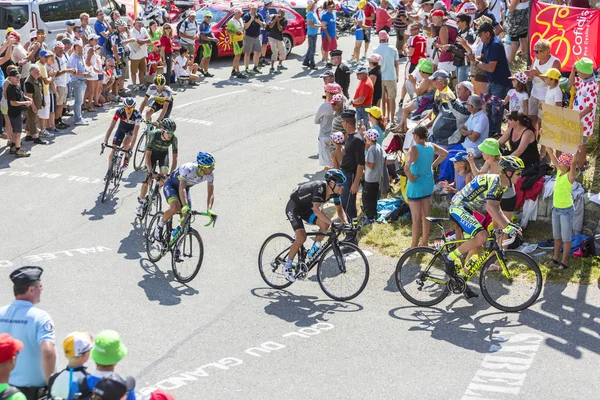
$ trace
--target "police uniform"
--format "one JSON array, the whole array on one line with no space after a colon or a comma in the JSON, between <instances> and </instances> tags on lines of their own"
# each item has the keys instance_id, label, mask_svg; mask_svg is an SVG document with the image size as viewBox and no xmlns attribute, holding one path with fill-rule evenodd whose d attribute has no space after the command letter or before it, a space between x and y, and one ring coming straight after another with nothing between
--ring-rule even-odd
<instances>
[{"instance_id":1,"label":"police uniform","mask_svg":"<svg viewBox=\"0 0 600 400\"><path fill-rule=\"evenodd\" d=\"M349 68L345 63L341 62L336 68L334 75L336 84L337 82L341 86L343 91L343 95L347 98L349 98L349 92L350 80L351 72ZM330 57L338 56L342 57L342 50L335 50L330 52Z\"/></svg>"},{"instance_id":2,"label":"police uniform","mask_svg":"<svg viewBox=\"0 0 600 400\"><path fill-rule=\"evenodd\" d=\"M50 315L46 312L36 307L30 301L22 300L15 300L10 304L0 308L0 332L5 332L24 343L24 349L20 352L14 369L11 373L9 379L10 384L17 387L25 394L28 399L37 399L38 392L46 386L46 379L42 364L42 357L40 344L47 341L55 342L54 324ZM11 281L15 284L32 284L40 279L44 269L38 267L26 266L14 270L10 275Z\"/></svg>"}]
</instances>

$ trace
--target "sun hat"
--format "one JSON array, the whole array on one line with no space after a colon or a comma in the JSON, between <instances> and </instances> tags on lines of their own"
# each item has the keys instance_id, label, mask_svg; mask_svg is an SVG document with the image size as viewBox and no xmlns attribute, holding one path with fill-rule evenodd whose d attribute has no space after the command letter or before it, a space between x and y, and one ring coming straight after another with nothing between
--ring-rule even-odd
<instances>
[{"instance_id":1,"label":"sun hat","mask_svg":"<svg viewBox=\"0 0 600 400\"><path fill-rule=\"evenodd\" d=\"M14 28L10 27L9 26L6 30L5 35L9 35L8 34L15 31Z\"/></svg>"},{"instance_id":2,"label":"sun hat","mask_svg":"<svg viewBox=\"0 0 600 400\"><path fill-rule=\"evenodd\" d=\"M148 399L149 400L175 400L174 396L160 389L156 389L158 390L153 391Z\"/></svg>"},{"instance_id":3,"label":"sun hat","mask_svg":"<svg viewBox=\"0 0 600 400\"><path fill-rule=\"evenodd\" d=\"M324 91L327 93L335 94L339 94L343 91L341 86L339 84L335 83L329 83L324 86Z\"/></svg>"},{"instance_id":4,"label":"sun hat","mask_svg":"<svg viewBox=\"0 0 600 400\"><path fill-rule=\"evenodd\" d=\"M65 24L65 26L75 26L75 22L71 21L66 21Z\"/></svg>"},{"instance_id":5,"label":"sun hat","mask_svg":"<svg viewBox=\"0 0 600 400\"><path fill-rule=\"evenodd\" d=\"M478 147L478 149L483 153L493 156L500 156L501 154L499 150L499 144L498 140L491 138L486 138Z\"/></svg>"},{"instance_id":6,"label":"sun hat","mask_svg":"<svg viewBox=\"0 0 600 400\"><path fill-rule=\"evenodd\" d=\"M377 119L381 118L382 114L383 114L381 108L377 106L373 106L369 108L364 109L366 110L365 111L375 118Z\"/></svg>"},{"instance_id":7,"label":"sun hat","mask_svg":"<svg viewBox=\"0 0 600 400\"><path fill-rule=\"evenodd\" d=\"M560 80L561 76L561 74L559 70L555 68L550 68L543 74L539 76L546 77L556 80Z\"/></svg>"},{"instance_id":8,"label":"sun hat","mask_svg":"<svg viewBox=\"0 0 600 400\"><path fill-rule=\"evenodd\" d=\"M360 0L358 4L358 9L362 9L366 6L367 2L366 0Z\"/></svg>"},{"instance_id":9,"label":"sun hat","mask_svg":"<svg viewBox=\"0 0 600 400\"><path fill-rule=\"evenodd\" d=\"M370 130L365 131L365 136L369 139L376 142L379 137L379 133L377 130L373 129L368 129Z\"/></svg>"},{"instance_id":10,"label":"sun hat","mask_svg":"<svg viewBox=\"0 0 600 400\"><path fill-rule=\"evenodd\" d=\"M464 151L459 151L453 156L455 157L450 158L450 161L454 163L455 162L466 162L467 160L468 152Z\"/></svg>"},{"instance_id":11,"label":"sun hat","mask_svg":"<svg viewBox=\"0 0 600 400\"><path fill-rule=\"evenodd\" d=\"M444 17L445 15L444 11L439 9L434 11L431 14L432 17Z\"/></svg>"},{"instance_id":12,"label":"sun hat","mask_svg":"<svg viewBox=\"0 0 600 400\"><path fill-rule=\"evenodd\" d=\"M374 53L368 57L368 61L374 63L379 64L382 59L381 55Z\"/></svg>"},{"instance_id":13,"label":"sun hat","mask_svg":"<svg viewBox=\"0 0 600 400\"><path fill-rule=\"evenodd\" d=\"M44 49L43 49L39 51L39 57L48 57L52 54L50 52Z\"/></svg>"},{"instance_id":14,"label":"sun hat","mask_svg":"<svg viewBox=\"0 0 600 400\"><path fill-rule=\"evenodd\" d=\"M356 74L367 73L369 73L368 72L367 68L363 65L356 67Z\"/></svg>"},{"instance_id":15,"label":"sun hat","mask_svg":"<svg viewBox=\"0 0 600 400\"><path fill-rule=\"evenodd\" d=\"M509 77L509 79L515 79L521 83L526 84L528 80L528 79L527 75L523 72L519 72L514 75ZM559 73L559 78L560 76L560 71Z\"/></svg>"},{"instance_id":16,"label":"sun hat","mask_svg":"<svg viewBox=\"0 0 600 400\"><path fill-rule=\"evenodd\" d=\"M20 340L13 338L10 334L6 333L2 333L0 336L0 364L4 363L10 360L20 351L24 348L24 344Z\"/></svg>"},{"instance_id":17,"label":"sun hat","mask_svg":"<svg viewBox=\"0 0 600 400\"><path fill-rule=\"evenodd\" d=\"M325 71L322 75L321 73L320 78L333 77L335 76L333 71L329 70Z\"/></svg>"},{"instance_id":18,"label":"sun hat","mask_svg":"<svg viewBox=\"0 0 600 400\"><path fill-rule=\"evenodd\" d=\"M91 351L91 357L98 365L114 365L121 361L127 354L127 348L121 341L119 334L115 331L111 330L105 330L97 334L95 339L94 346Z\"/></svg>"},{"instance_id":19,"label":"sun hat","mask_svg":"<svg viewBox=\"0 0 600 400\"><path fill-rule=\"evenodd\" d=\"M341 132L335 132L331 134L330 137L332 141L333 142L337 144L343 144L345 140L344 134Z\"/></svg>"},{"instance_id":20,"label":"sun hat","mask_svg":"<svg viewBox=\"0 0 600 400\"><path fill-rule=\"evenodd\" d=\"M345 97L341 94L335 94L330 101L330 104L340 103L344 103L346 101Z\"/></svg>"},{"instance_id":21,"label":"sun hat","mask_svg":"<svg viewBox=\"0 0 600 400\"><path fill-rule=\"evenodd\" d=\"M593 74L593 68L594 64L592 60L586 57L584 57L577 61L574 65L574 66L580 73L587 74Z\"/></svg>"},{"instance_id":22,"label":"sun hat","mask_svg":"<svg viewBox=\"0 0 600 400\"><path fill-rule=\"evenodd\" d=\"M63 349L66 357L75 357L79 356L88 352L93 348L94 342L91 334L84 332L73 332L67 336L63 342Z\"/></svg>"},{"instance_id":23,"label":"sun hat","mask_svg":"<svg viewBox=\"0 0 600 400\"><path fill-rule=\"evenodd\" d=\"M573 155L569 153L563 153L558 157L558 161L561 163L563 163L570 167L573 161Z\"/></svg>"},{"instance_id":24,"label":"sun hat","mask_svg":"<svg viewBox=\"0 0 600 400\"><path fill-rule=\"evenodd\" d=\"M443 70L436 70L431 77L427 78L431 80L435 80L439 78L443 78L448 79L450 78L450 76L447 71Z\"/></svg>"},{"instance_id":25,"label":"sun hat","mask_svg":"<svg viewBox=\"0 0 600 400\"><path fill-rule=\"evenodd\" d=\"M135 388L135 381L133 377L123 377L115 373L111 373L97 382L92 392L94 395L103 400L119 400L126 394Z\"/></svg>"},{"instance_id":26,"label":"sun hat","mask_svg":"<svg viewBox=\"0 0 600 400\"><path fill-rule=\"evenodd\" d=\"M474 93L474 85L469 81L463 81L458 84L458 86L462 86L469 90L472 93Z\"/></svg>"},{"instance_id":27,"label":"sun hat","mask_svg":"<svg viewBox=\"0 0 600 400\"><path fill-rule=\"evenodd\" d=\"M378 34L378 37L380 41L390 40L389 39L389 35L385 30L381 30Z\"/></svg>"},{"instance_id":28,"label":"sun hat","mask_svg":"<svg viewBox=\"0 0 600 400\"><path fill-rule=\"evenodd\" d=\"M53 44L53 48L64 48L64 44L60 41L58 41Z\"/></svg>"},{"instance_id":29,"label":"sun hat","mask_svg":"<svg viewBox=\"0 0 600 400\"><path fill-rule=\"evenodd\" d=\"M423 58L424 59L419 60L417 67L418 67L419 71L431 74L433 73L433 63L427 59Z\"/></svg>"},{"instance_id":30,"label":"sun hat","mask_svg":"<svg viewBox=\"0 0 600 400\"><path fill-rule=\"evenodd\" d=\"M434 9L437 10L441 10L445 11L447 10L447 6L446 5L443 1L439 0L434 3Z\"/></svg>"}]
</instances>

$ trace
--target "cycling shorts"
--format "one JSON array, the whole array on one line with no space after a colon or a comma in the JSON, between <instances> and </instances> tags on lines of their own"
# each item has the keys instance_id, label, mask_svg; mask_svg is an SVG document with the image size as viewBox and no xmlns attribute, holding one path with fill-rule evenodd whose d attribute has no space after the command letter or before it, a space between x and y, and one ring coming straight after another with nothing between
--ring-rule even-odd
<instances>
[{"instance_id":1,"label":"cycling shorts","mask_svg":"<svg viewBox=\"0 0 600 400\"><path fill-rule=\"evenodd\" d=\"M449 209L449 213L451 217L460 227L467 236L474 237L481 231L485 230L481 223L479 221L474 215L474 211L468 207L451 205Z\"/></svg>"},{"instance_id":2,"label":"cycling shorts","mask_svg":"<svg viewBox=\"0 0 600 400\"><path fill-rule=\"evenodd\" d=\"M179 195L179 184L177 183L171 182L171 179L168 179L165 183L163 188L163 192L169 204L175 200L181 202ZM187 202L191 208L191 204L190 188L192 187L187 187Z\"/></svg>"},{"instance_id":3,"label":"cycling shorts","mask_svg":"<svg viewBox=\"0 0 600 400\"><path fill-rule=\"evenodd\" d=\"M165 103L161 104L159 104L152 99L152 100L149 101L148 106L151 109L155 112L162 110ZM171 101L169 102L168 103L168 108L166 112L164 117L167 118L170 116L173 106L173 102Z\"/></svg>"},{"instance_id":4,"label":"cycling shorts","mask_svg":"<svg viewBox=\"0 0 600 400\"><path fill-rule=\"evenodd\" d=\"M260 38L261 36L261 45L264 45L268 44L268 33L270 32L265 31L261 31Z\"/></svg>"},{"instance_id":5,"label":"cycling shorts","mask_svg":"<svg viewBox=\"0 0 600 400\"><path fill-rule=\"evenodd\" d=\"M113 141L113 145L116 146L121 146L122 143L126 136L133 136L133 131L129 132L126 132L122 130L117 130L114 136Z\"/></svg>"},{"instance_id":6,"label":"cycling shorts","mask_svg":"<svg viewBox=\"0 0 600 400\"><path fill-rule=\"evenodd\" d=\"M311 209L304 208L300 208L293 200L289 200L286 209L286 215L294 230L304 229L304 225L303 220L310 224L315 225L317 221L317 217Z\"/></svg>"},{"instance_id":7,"label":"cycling shorts","mask_svg":"<svg viewBox=\"0 0 600 400\"><path fill-rule=\"evenodd\" d=\"M169 152L167 151L160 151L152 150L151 158L152 172L156 172L156 166L158 165L161 170L164 169L169 169Z\"/></svg>"}]
</instances>

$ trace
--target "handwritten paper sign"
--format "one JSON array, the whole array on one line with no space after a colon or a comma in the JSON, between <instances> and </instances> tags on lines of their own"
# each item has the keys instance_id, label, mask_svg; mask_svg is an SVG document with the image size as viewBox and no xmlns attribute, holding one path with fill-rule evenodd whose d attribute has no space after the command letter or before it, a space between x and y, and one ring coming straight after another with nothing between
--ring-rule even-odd
<instances>
[{"instance_id":1,"label":"handwritten paper sign","mask_svg":"<svg viewBox=\"0 0 600 400\"><path fill-rule=\"evenodd\" d=\"M573 154L577 151L577 147L582 143L583 133L583 128L577 111L543 103L542 108L542 131L540 143L554 149Z\"/></svg>"}]
</instances>

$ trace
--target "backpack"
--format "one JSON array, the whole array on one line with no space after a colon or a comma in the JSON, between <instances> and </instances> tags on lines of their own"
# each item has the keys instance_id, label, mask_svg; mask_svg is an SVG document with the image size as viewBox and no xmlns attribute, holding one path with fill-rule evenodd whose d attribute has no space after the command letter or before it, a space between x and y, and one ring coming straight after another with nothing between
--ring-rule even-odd
<instances>
[{"instance_id":1,"label":"backpack","mask_svg":"<svg viewBox=\"0 0 600 400\"><path fill-rule=\"evenodd\" d=\"M58 376L65 372L68 374L69 372L68 368L67 368L57 372L53 373L50 377L48 381L47 400L51 400L55 398L51 394L53 386ZM77 371L84 374L84 378L88 375L89 375L87 371L85 369ZM87 388L87 383L86 386Z\"/></svg>"},{"instance_id":2,"label":"backpack","mask_svg":"<svg viewBox=\"0 0 600 400\"><path fill-rule=\"evenodd\" d=\"M593 257L599 254L597 250L600 248L600 235L596 235L595 237L587 238L581 243L580 248L583 257Z\"/></svg>"},{"instance_id":3,"label":"backpack","mask_svg":"<svg viewBox=\"0 0 600 400\"><path fill-rule=\"evenodd\" d=\"M179 37L180 26L181 27L185 22L185 30L187 30L188 26L188 20L187 18L184 18L177 24L176 28L176 32Z\"/></svg>"},{"instance_id":4,"label":"backpack","mask_svg":"<svg viewBox=\"0 0 600 400\"><path fill-rule=\"evenodd\" d=\"M13 386L9 385L9 387L0 393L0 400L6 400L10 398L12 396L18 393L21 393L20 390Z\"/></svg>"},{"instance_id":5,"label":"backpack","mask_svg":"<svg viewBox=\"0 0 600 400\"><path fill-rule=\"evenodd\" d=\"M87 381L87 375L83 377L81 377L78 381L78 387L79 391L80 392L75 395L75 399L80 400L91 400L92 398L93 391L89 387Z\"/></svg>"}]
</instances>

